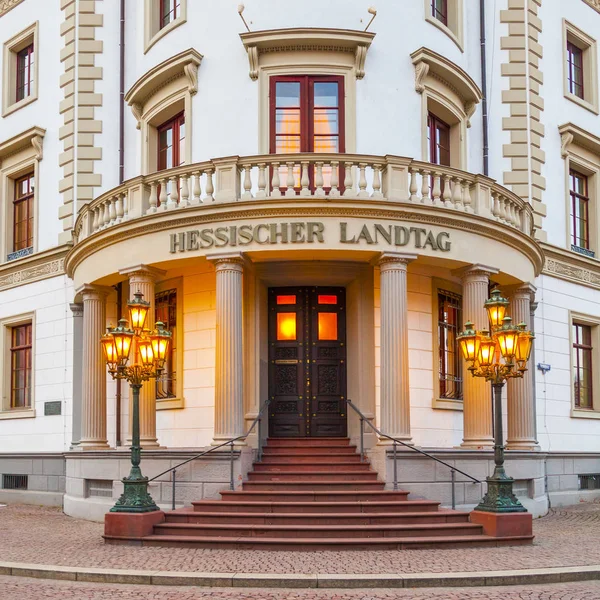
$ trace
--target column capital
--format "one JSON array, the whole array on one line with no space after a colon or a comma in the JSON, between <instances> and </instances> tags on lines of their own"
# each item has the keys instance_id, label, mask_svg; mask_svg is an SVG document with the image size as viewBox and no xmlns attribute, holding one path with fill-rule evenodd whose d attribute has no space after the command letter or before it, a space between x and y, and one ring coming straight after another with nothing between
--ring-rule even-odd
<instances>
[{"instance_id":1,"label":"column capital","mask_svg":"<svg viewBox=\"0 0 600 600\"><path fill-rule=\"evenodd\" d=\"M466 267L454 270L451 272L453 276L460 277L463 281L474 281L485 278L487 280L493 275L497 274L499 270L493 267L479 264L473 264Z\"/></svg>"},{"instance_id":2,"label":"column capital","mask_svg":"<svg viewBox=\"0 0 600 600\"><path fill-rule=\"evenodd\" d=\"M535 299L535 296L537 289L535 285L528 283L520 284L510 289L511 296L515 299L523 299L528 300L532 303Z\"/></svg>"},{"instance_id":3,"label":"column capital","mask_svg":"<svg viewBox=\"0 0 600 600\"><path fill-rule=\"evenodd\" d=\"M383 270L393 270L395 269L406 270L407 265L418 258L416 254L411 254L391 252L383 252L372 261L372 265L379 266Z\"/></svg>"},{"instance_id":4,"label":"column capital","mask_svg":"<svg viewBox=\"0 0 600 600\"><path fill-rule=\"evenodd\" d=\"M243 272L243 269L246 263L246 260L243 253L239 252L230 252L226 253L222 253L207 255L206 259L214 265L217 272L226 271L234 271Z\"/></svg>"},{"instance_id":5,"label":"column capital","mask_svg":"<svg viewBox=\"0 0 600 600\"><path fill-rule=\"evenodd\" d=\"M76 290L76 295L80 295L84 301L89 300L101 300L105 299L107 295L111 294L112 289L108 287L90 284L84 284Z\"/></svg>"},{"instance_id":6,"label":"column capital","mask_svg":"<svg viewBox=\"0 0 600 600\"><path fill-rule=\"evenodd\" d=\"M144 282L147 283L151 283L155 281L166 274L166 271L150 266L141 264L120 269L118 274L127 276L131 280L135 280L140 283Z\"/></svg>"},{"instance_id":7,"label":"column capital","mask_svg":"<svg viewBox=\"0 0 600 600\"><path fill-rule=\"evenodd\" d=\"M70 303L69 305L70 309L72 312L74 317L82 317L83 315L83 303Z\"/></svg>"}]
</instances>

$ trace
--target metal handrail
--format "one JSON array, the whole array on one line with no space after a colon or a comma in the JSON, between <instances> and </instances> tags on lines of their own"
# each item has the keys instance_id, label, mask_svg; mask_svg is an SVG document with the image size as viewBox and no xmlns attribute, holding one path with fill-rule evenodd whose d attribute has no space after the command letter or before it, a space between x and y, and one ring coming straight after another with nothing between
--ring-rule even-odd
<instances>
[{"instance_id":1,"label":"metal handrail","mask_svg":"<svg viewBox=\"0 0 600 600\"><path fill-rule=\"evenodd\" d=\"M393 450L394 480L393 485L396 492L398 489L397 464L397 443L405 447L448 467L451 471L452 499L452 508L454 509L456 505L455 496L455 476L456 472L461 474L470 479L474 483L482 483L481 481L444 461L428 453L389 435L384 433L374 425L370 421L352 402L349 398L346 402L359 416L361 420L360 435L360 451L361 461L364 461L365 456L364 447L364 430L363 423L367 423L380 438L385 438L393 441Z\"/></svg>"},{"instance_id":2,"label":"metal handrail","mask_svg":"<svg viewBox=\"0 0 600 600\"><path fill-rule=\"evenodd\" d=\"M262 417L263 413L270 401L269 397L263 404L248 430L242 435L232 438L194 456L156 475L148 480L150 482L155 480L170 472L172 473L171 482L172 480L172 509L175 510L176 484L176 472L178 468L190 462L207 455L219 449L229 445L230 447L230 490L234 491L234 446L235 442L246 439L258 424L258 460L260 461L262 457Z\"/></svg>"}]
</instances>

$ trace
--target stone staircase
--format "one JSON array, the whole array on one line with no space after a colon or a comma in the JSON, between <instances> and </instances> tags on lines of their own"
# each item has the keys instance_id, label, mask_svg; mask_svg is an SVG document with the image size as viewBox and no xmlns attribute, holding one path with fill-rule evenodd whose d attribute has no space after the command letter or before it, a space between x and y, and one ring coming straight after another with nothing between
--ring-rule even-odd
<instances>
[{"instance_id":1,"label":"stone staircase","mask_svg":"<svg viewBox=\"0 0 600 600\"><path fill-rule=\"evenodd\" d=\"M408 491L384 491L384 484L366 462L361 462L360 456L347 438L279 438L268 440L261 462L257 462L240 490L221 492L222 499L193 502L192 507L165 512L165 522L155 525L153 534L140 540L143 545L210 548L289 550L387 549L462 547L526 544L531 542L531 537L492 538L483 534L482 526L469 522L469 512L439 509L439 502L408 499Z\"/></svg>"}]
</instances>

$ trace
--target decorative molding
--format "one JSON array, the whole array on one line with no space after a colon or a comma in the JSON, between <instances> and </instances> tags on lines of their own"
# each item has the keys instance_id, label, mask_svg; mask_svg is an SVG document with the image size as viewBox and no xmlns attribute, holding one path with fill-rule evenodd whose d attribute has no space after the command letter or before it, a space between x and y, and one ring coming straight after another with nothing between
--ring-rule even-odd
<instances>
[{"instance_id":1,"label":"decorative molding","mask_svg":"<svg viewBox=\"0 0 600 600\"><path fill-rule=\"evenodd\" d=\"M570 131L565 131L561 133L561 157L565 159L568 155L567 147L574 141L574 136Z\"/></svg>"},{"instance_id":2,"label":"decorative molding","mask_svg":"<svg viewBox=\"0 0 600 600\"><path fill-rule=\"evenodd\" d=\"M278 52L313 52L317 51L350 53L354 53L354 71L357 79L362 79L365 74L365 63L368 50L375 36L375 33L354 30L317 28L291 28L289 29L277 29L243 33L239 35L248 55L249 65L249 76L254 81L258 80L260 69L260 56L267 53Z\"/></svg>"},{"instance_id":3,"label":"decorative molding","mask_svg":"<svg viewBox=\"0 0 600 600\"><path fill-rule=\"evenodd\" d=\"M585 3L598 12L600 12L600 0L583 0Z\"/></svg>"},{"instance_id":4,"label":"decorative molding","mask_svg":"<svg viewBox=\"0 0 600 600\"><path fill-rule=\"evenodd\" d=\"M23 259L0 265L0 290L4 290L60 275L65 274L65 259L68 249L65 245L52 250L28 256Z\"/></svg>"},{"instance_id":5,"label":"decorative molding","mask_svg":"<svg viewBox=\"0 0 600 600\"><path fill-rule=\"evenodd\" d=\"M542 244L545 258L545 263L542 273L551 276L575 283L585 285L596 289L600 289L600 262L596 259L588 258L548 244Z\"/></svg>"},{"instance_id":6,"label":"decorative molding","mask_svg":"<svg viewBox=\"0 0 600 600\"><path fill-rule=\"evenodd\" d=\"M27 148L33 147L35 151L35 158L41 161L43 156L42 145L46 130L35 126L1 143L0 144L0 165L2 160L19 152Z\"/></svg>"},{"instance_id":7,"label":"decorative molding","mask_svg":"<svg viewBox=\"0 0 600 600\"><path fill-rule=\"evenodd\" d=\"M130 105L134 117L136 120L136 128L139 129L141 128L141 121L143 112L142 110L142 106L138 103L133 103Z\"/></svg>"},{"instance_id":8,"label":"decorative molding","mask_svg":"<svg viewBox=\"0 0 600 600\"><path fill-rule=\"evenodd\" d=\"M415 90L421 95L425 90L424 80L428 74L429 70L429 64L424 62L415 65Z\"/></svg>"},{"instance_id":9,"label":"decorative molding","mask_svg":"<svg viewBox=\"0 0 600 600\"><path fill-rule=\"evenodd\" d=\"M195 95L198 90L198 64L191 62L184 65L184 72L188 80L188 90L191 95Z\"/></svg>"},{"instance_id":10,"label":"decorative molding","mask_svg":"<svg viewBox=\"0 0 600 600\"><path fill-rule=\"evenodd\" d=\"M0 0L0 17L2 16L22 2L24 0Z\"/></svg>"},{"instance_id":11,"label":"decorative molding","mask_svg":"<svg viewBox=\"0 0 600 600\"><path fill-rule=\"evenodd\" d=\"M568 146L573 143L594 153L595 155L600 156L600 137L599 137L584 129L570 122L562 125L558 127L561 138L561 153L564 159L568 154Z\"/></svg>"}]
</instances>

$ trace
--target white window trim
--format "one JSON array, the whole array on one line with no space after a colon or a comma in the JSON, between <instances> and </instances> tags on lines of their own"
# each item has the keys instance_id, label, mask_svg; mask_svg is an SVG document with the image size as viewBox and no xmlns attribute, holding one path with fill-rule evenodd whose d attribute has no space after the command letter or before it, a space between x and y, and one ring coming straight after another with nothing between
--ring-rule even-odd
<instances>
[{"instance_id":1,"label":"white window trim","mask_svg":"<svg viewBox=\"0 0 600 600\"><path fill-rule=\"evenodd\" d=\"M439 29L449 37L457 46L464 53L464 31L463 0L448 0L448 16L449 26L445 25L431 14L431 0L424 0L425 14L425 20Z\"/></svg>"},{"instance_id":2,"label":"white window trim","mask_svg":"<svg viewBox=\"0 0 600 600\"><path fill-rule=\"evenodd\" d=\"M440 397L439 374L439 367L438 363L439 351L438 322L438 294L440 290L446 290L454 293L463 296L462 285L448 280L433 277L432 280L432 329L433 351L433 383L434 395L432 401L432 408L444 410L463 411L464 409L463 400L443 398ZM465 370L463 367L463 386L465 379Z\"/></svg>"},{"instance_id":3,"label":"white window trim","mask_svg":"<svg viewBox=\"0 0 600 600\"><path fill-rule=\"evenodd\" d=\"M26 106L38 99L39 46L38 37L39 22L37 21L14 36L9 40L4 43L3 53L2 98L2 117L5 117ZM13 100L12 96L16 88L16 72L15 68L16 52L29 41L32 41L34 46L34 61L33 68L34 72L33 83L33 88L31 94L19 101Z\"/></svg>"},{"instance_id":4,"label":"white window trim","mask_svg":"<svg viewBox=\"0 0 600 600\"><path fill-rule=\"evenodd\" d=\"M144 55L162 38L179 26L187 22L187 0L180 0L180 13L178 17L163 28L160 28L160 4L159 0L144 0Z\"/></svg>"},{"instance_id":5,"label":"white window trim","mask_svg":"<svg viewBox=\"0 0 600 600\"><path fill-rule=\"evenodd\" d=\"M0 404L0 420L5 419L31 418L35 417L35 381L36 331L35 312L31 312L5 318L0 320L0 348L2 359L0 362L0 380L3 382L2 387L2 400ZM16 326L25 324L30 322L32 326L32 369L31 392L31 404L29 408L23 409L10 409L10 371L11 367L10 360L10 330Z\"/></svg>"},{"instance_id":6,"label":"white window trim","mask_svg":"<svg viewBox=\"0 0 600 600\"><path fill-rule=\"evenodd\" d=\"M38 251L39 209L39 163L43 157L43 142L45 130L38 127L34 127L0 144L0 216L5 224L0 231L0 264L18 262L21 258L8 261L7 257L11 252L13 229L13 214L14 182L17 178L33 171L35 180L34 197L34 228L33 255Z\"/></svg>"},{"instance_id":7,"label":"white window trim","mask_svg":"<svg viewBox=\"0 0 600 600\"><path fill-rule=\"evenodd\" d=\"M184 299L183 292L183 277L178 277L171 279L162 281L156 284L155 289L155 294L171 289L175 289L177 294L176 317L178 323L176 340L177 348L176 373L177 374L176 387L176 398L160 399L156 398L156 410L183 409L185 405L183 380L184 370L184 350L183 303Z\"/></svg>"},{"instance_id":8,"label":"white window trim","mask_svg":"<svg viewBox=\"0 0 600 600\"><path fill-rule=\"evenodd\" d=\"M597 45L596 40L565 19L563 19L563 75L564 97L579 105L597 115L600 114L599 107ZM567 43L569 38L573 39L577 46L583 50L584 90L584 98L582 99L570 92L568 88L567 53Z\"/></svg>"},{"instance_id":9,"label":"white window trim","mask_svg":"<svg viewBox=\"0 0 600 600\"><path fill-rule=\"evenodd\" d=\"M586 315L569 310L569 349L570 355L569 359L570 371L571 418L600 419L600 398L598 395L598 391L600 384L600 371L596 366L594 372L592 387L593 392L592 399L593 408L589 409L575 408L575 398L573 382L573 371L574 367L573 360L573 324L574 322L592 327L592 365L597 365L600 360L600 317Z\"/></svg>"}]
</instances>

